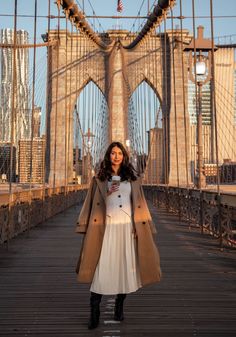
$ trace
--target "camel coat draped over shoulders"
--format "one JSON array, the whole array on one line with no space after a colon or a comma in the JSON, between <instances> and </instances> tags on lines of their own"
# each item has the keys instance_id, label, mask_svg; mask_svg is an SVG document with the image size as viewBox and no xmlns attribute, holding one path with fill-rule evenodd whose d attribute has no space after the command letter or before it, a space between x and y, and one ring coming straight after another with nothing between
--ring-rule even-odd
<instances>
[{"instance_id":1,"label":"camel coat draped over shoulders","mask_svg":"<svg viewBox=\"0 0 236 337\"><path fill-rule=\"evenodd\" d=\"M82 246L80 257L76 268L78 282L85 283L90 283L92 282L96 267L100 256L106 224L106 208L107 186L107 181L103 182L97 178L93 177L77 222L76 232L85 234ZM131 181L132 201L133 222L136 232L137 239L138 260L142 286L160 281L161 275L160 262L159 253L154 241L153 236L156 232L145 198L141 183L141 179L139 178L135 181Z\"/></svg>"}]
</instances>

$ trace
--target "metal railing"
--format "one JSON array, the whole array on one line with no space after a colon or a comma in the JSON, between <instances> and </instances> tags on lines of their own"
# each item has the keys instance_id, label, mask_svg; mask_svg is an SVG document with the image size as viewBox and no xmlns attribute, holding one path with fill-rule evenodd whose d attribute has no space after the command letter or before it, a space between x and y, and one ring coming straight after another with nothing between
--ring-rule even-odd
<instances>
[{"instance_id":1,"label":"metal railing","mask_svg":"<svg viewBox=\"0 0 236 337\"><path fill-rule=\"evenodd\" d=\"M64 186L53 188L42 188L16 192L11 195L11 201L9 198L9 194L0 194L0 244L8 241L15 236L25 231L29 231L33 227L39 224L70 207L83 201L87 189L87 185L73 185L69 186Z\"/></svg>"},{"instance_id":2,"label":"metal railing","mask_svg":"<svg viewBox=\"0 0 236 337\"><path fill-rule=\"evenodd\" d=\"M147 198L156 206L160 207L164 207L170 212L172 212L178 215L180 220L188 222L189 228L196 227L203 233L207 233L218 239L221 249L224 246L236 247L236 194L224 193L219 195L215 192L173 187L169 186L163 186L145 185L144 188Z\"/></svg>"}]
</instances>

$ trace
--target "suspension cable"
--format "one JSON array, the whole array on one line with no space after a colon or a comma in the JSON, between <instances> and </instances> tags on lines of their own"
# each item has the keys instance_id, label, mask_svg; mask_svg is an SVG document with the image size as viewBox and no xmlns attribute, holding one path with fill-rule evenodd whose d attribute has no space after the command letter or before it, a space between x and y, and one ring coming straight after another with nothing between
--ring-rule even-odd
<instances>
[{"instance_id":1,"label":"suspension cable","mask_svg":"<svg viewBox=\"0 0 236 337\"><path fill-rule=\"evenodd\" d=\"M7 234L7 250L9 249L10 229L12 216L13 196L12 186L13 174L13 150L15 126L15 121L16 115L15 106L16 84L17 79L16 76L16 54L17 32L17 14L18 4L17 0L15 0L14 7L14 37L13 44L14 42L13 55L13 65L12 86L13 90L12 91L11 103L12 107L11 112L11 135L10 156L10 162L9 183L9 200L8 213Z\"/></svg>"},{"instance_id":2,"label":"suspension cable","mask_svg":"<svg viewBox=\"0 0 236 337\"><path fill-rule=\"evenodd\" d=\"M73 112L74 110L72 106L72 80L73 60L73 48L74 36L73 25L71 22L70 37L70 73L69 94L69 103L68 116L69 122L67 135L68 139L67 160L68 169L67 172L68 173L67 178L67 183L74 179L73 174L73 170L74 150L73 129ZM71 162L72 159L72 164Z\"/></svg>"},{"instance_id":3,"label":"suspension cable","mask_svg":"<svg viewBox=\"0 0 236 337\"><path fill-rule=\"evenodd\" d=\"M171 43L172 49L172 60L173 82L174 102L174 118L175 138L175 149L176 155L177 181L177 185L179 189L179 162L178 143L178 134L177 119L177 115L176 96L176 73L175 75L176 67L175 59L174 38L175 40L174 34L173 15L173 11L171 8L171 14L172 18L171 23L171 29L172 39Z\"/></svg>"},{"instance_id":4,"label":"suspension cable","mask_svg":"<svg viewBox=\"0 0 236 337\"><path fill-rule=\"evenodd\" d=\"M43 183L42 204L42 222L46 219L45 208L45 202L46 182L46 167L47 163L46 152L46 146L48 139L48 133L47 131L49 127L50 122L49 121L49 103L50 105L49 99L49 95L46 94L46 108L45 115L46 113L45 120L45 128L46 130L45 135L45 139L43 145L43 154L44 158L43 171ZM48 23L47 31L48 37L48 41L50 41L51 20L50 18L51 10L51 4L50 0L48 0L48 20L47 25ZM47 63L46 84L46 93L48 93L51 88L49 90L49 68L51 64L49 63L52 61L48 54L47 56Z\"/></svg>"},{"instance_id":5,"label":"suspension cable","mask_svg":"<svg viewBox=\"0 0 236 337\"><path fill-rule=\"evenodd\" d=\"M185 68L184 64L183 39L183 28L182 9L182 0L180 0L180 22L181 40L180 44L181 50L181 64L182 72L181 70L182 80L182 87L183 103L184 123L184 129L185 149L185 167L186 173L185 171L186 177L186 181L188 192L189 190L189 181L188 162L188 142L187 131L187 127L186 120L187 122L186 105L186 100L185 89L186 85L185 80Z\"/></svg>"},{"instance_id":6,"label":"suspension cable","mask_svg":"<svg viewBox=\"0 0 236 337\"><path fill-rule=\"evenodd\" d=\"M37 0L35 0L34 8L35 12L34 21L34 39L33 60L33 68L32 95L32 99L31 120L31 132L30 153L30 184L29 189L30 191L29 196L30 194L29 203L29 214L27 226L27 231L29 235L30 224L31 218L31 210L32 196L32 192L33 164L33 152L34 132L34 119L35 113L34 115L35 105L35 94L36 66L36 43L37 23Z\"/></svg>"},{"instance_id":7,"label":"suspension cable","mask_svg":"<svg viewBox=\"0 0 236 337\"><path fill-rule=\"evenodd\" d=\"M65 92L64 97L64 106L65 104L64 111L64 120L65 126L64 131L65 129L64 140L64 152L65 150L64 157L64 162L65 160L64 167L65 172L64 175L64 190L65 200L66 198L67 191L68 175L68 162L67 164L68 157L68 153L67 155L68 149L68 110L67 106L68 92L68 70L67 72L68 64L68 15L66 12L66 30L65 37L66 41L65 46L65 73L64 80L65 78L64 88Z\"/></svg>"},{"instance_id":8,"label":"suspension cable","mask_svg":"<svg viewBox=\"0 0 236 337\"><path fill-rule=\"evenodd\" d=\"M169 120L168 101L168 96L167 86L168 82L167 69L167 35L166 26L166 22L164 19L164 87L165 107L165 112L163 116L164 126L164 142L165 152L164 150L165 158L165 183L168 187L169 181L169 161L168 144L169 124Z\"/></svg>"},{"instance_id":9,"label":"suspension cable","mask_svg":"<svg viewBox=\"0 0 236 337\"><path fill-rule=\"evenodd\" d=\"M53 165L53 189L55 189L56 185L56 172L57 152L57 128L58 108L58 102L59 82L59 55L60 35L60 15L59 17L60 11L60 6L59 2L57 2L58 10L58 14L57 33L57 38L58 42L56 58L56 70L57 68L56 77L56 100L55 104L56 104L55 108L55 112L54 131L54 149L53 154L54 152Z\"/></svg>"},{"instance_id":10,"label":"suspension cable","mask_svg":"<svg viewBox=\"0 0 236 337\"><path fill-rule=\"evenodd\" d=\"M219 215L218 216L218 221L220 240L220 247L222 250L223 244L223 232L222 223L221 202L220 183L219 162L219 157L218 138L217 115L216 106L216 102L215 81L215 67L214 46L214 30L213 9L213 5L212 0L210 0L210 5L211 27L211 68L212 84L211 91L212 89L213 105L213 113L215 124L215 145L216 153L217 175L217 203Z\"/></svg>"}]
</instances>

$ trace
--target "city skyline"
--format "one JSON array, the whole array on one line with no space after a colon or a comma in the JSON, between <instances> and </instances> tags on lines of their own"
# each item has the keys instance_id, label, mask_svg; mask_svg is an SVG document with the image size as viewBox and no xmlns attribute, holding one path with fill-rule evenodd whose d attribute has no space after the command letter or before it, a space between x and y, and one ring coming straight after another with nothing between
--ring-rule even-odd
<instances>
[{"instance_id":1,"label":"city skyline","mask_svg":"<svg viewBox=\"0 0 236 337\"><path fill-rule=\"evenodd\" d=\"M31 130L31 112L30 107L29 64L29 49L17 49L16 54L16 76L15 89L13 86L13 49L7 48L1 48L0 53L1 70L0 75L0 137L0 141L11 142L11 130L13 124L13 142L15 146L18 146L18 140L21 139L30 138ZM10 29L0 29L0 39L1 43L11 44L14 40L14 30ZM16 38L17 43L22 44L28 44L28 32L24 30L18 30ZM12 99L13 91L15 91L14 96L15 116L12 121L11 113L12 115Z\"/></svg>"},{"instance_id":2,"label":"city skyline","mask_svg":"<svg viewBox=\"0 0 236 337\"><path fill-rule=\"evenodd\" d=\"M148 5L151 9L155 1L142 1L134 4L129 1L124 1L123 4L124 9L121 13L117 13L116 8L117 4L115 0L111 1L94 2L90 2L86 1L76 1L82 10L84 4L85 13L89 16L93 14L90 4L91 3L97 15L130 16L137 15L139 9L141 16L147 15ZM236 1L229 0L228 6L223 10L222 1L216 0L214 4L214 36L220 36L231 35L234 40L236 36L236 26L232 25L234 13L236 16ZM37 94L35 100L35 105L40 106L42 111L41 118L41 134L45 134L46 116L46 104L45 100L46 80L46 48L38 48L36 52L36 75L38 78L36 89ZM145 19L103 19L101 18L97 19L88 18L89 23L95 30L102 31L114 28L118 23L118 28L124 28L133 31L139 30ZM26 29L29 33L29 43L33 43L34 25L34 1L29 2L24 0L18 0L18 8L17 29ZM198 25L204 25L205 29L204 35L209 38L211 36L210 25L210 19L205 17L210 15L210 1L199 2L199 0L195 0L195 8L196 16L201 16L201 18L196 18L195 21L196 30ZM48 13L48 0L42 0L37 2L37 12L38 16L37 20L36 39L37 43L42 43L42 35L48 30L48 21L46 17ZM3 3L0 10L0 29L8 27L13 28L14 24L13 18L14 8L14 1L10 0L6 3ZM193 30L193 21L190 17L192 14L192 1L182 0L182 14L186 17L183 20L183 29L189 29L191 35ZM29 51L29 64L30 85L32 88L33 60L33 47ZM173 9L174 18L180 15L180 1L176 1L176 4ZM57 15L57 5L51 0L51 15ZM58 19L50 19L50 25L51 29L57 29ZM173 22L174 28L180 27L180 20L175 18ZM65 30L65 20L60 18L60 28ZM171 19L166 19L166 28L171 30ZM69 22L67 30L71 30L71 26ZM215 40L219 42L224 42L225 38L222 38L221 41ZM163 31L163 25L161 25L161 31ZM4 17L4 14L11 16ZM140 11L142 2L143 5ZM63 16L61 11L60 15Z\"/></svg>"}]
</instances>

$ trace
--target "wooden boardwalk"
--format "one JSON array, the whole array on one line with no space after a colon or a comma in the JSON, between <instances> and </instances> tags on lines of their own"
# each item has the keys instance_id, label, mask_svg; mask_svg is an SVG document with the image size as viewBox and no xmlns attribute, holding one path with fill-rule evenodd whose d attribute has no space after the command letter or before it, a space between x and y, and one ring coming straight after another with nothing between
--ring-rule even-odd
<instances>
[{"instance_id":1,"label":"wooden boardwalk","mask_svg":"<svg viewBox=\"0 0 236 337\"><path fill-rule=\"evenodd\" d=\"M220 252L215 240L194 230L189 231L187 225L179 223L175 216L166 214L164 210L151 210L157 224L158 232L158 245L160 250L163 278L161 283L144 288L135 293L128 296L125 305L125 321L121 323L113 322L112 317L114 302L113 296L104 296L101 307L102 312L100 326L95 330L87 331L87 321L89 313L89 285L78 285L74 271L80 248L81 236L75 233L75 220L79 211L79 207L74 207L30 231L29 235L25 233L10 241L9 252L4 246L0 247L0 336L6 336L83 337L89 336L112 337L155 337L230 337L236 336L236 250L230 249Z\"/></svg>"}]
</instances>

